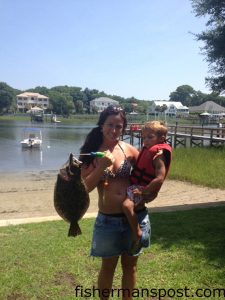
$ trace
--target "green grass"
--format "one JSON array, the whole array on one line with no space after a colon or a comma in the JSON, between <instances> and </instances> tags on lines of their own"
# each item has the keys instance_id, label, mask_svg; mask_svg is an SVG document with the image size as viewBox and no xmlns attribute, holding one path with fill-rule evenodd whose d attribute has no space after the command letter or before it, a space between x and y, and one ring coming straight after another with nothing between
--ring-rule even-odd
<instances>
[{"instance_id":1,"label":"green grass","mask_svg":"<svg viewBox=\"0 0 225 300\"><path fill-rule=\"evenodd\" d=\"M93 124L96 124L98 119L98 115L88 115L82 114L84 115L71 115L71 116L67 118L61 117L56 118L62 122L62 124L68 124L66 125L72 124L70 125L75 124L86 123L90 124L90 122L93 122ZM22 121L29 122L31 121L30 116L29 114L26 115L22 114L18 114L16 115L6 115L0 116L0 121ZM44 122L50 123L51 122L50 117L49 118L48 116L46 121L46 117L44 117Z\"/></svg>"},{"instance_id":2,"label":"green grass","mask_svg":"<svg viewBox=\"0 0 225 300\"><path fill-rule=\"evenodd\" d=\"M0 121L29 121L30 123L30 117L29 115L25 116L27 115L1 115L0 117Z\"/></svg>"},{"instance_id":3,"label":"green grass","mask_svg":"<svg viewBox=\"0 0 225 300\"><path fill-rule=\"evenodd\" d=\"M81 284L84 288L91 288L96 284L98 271L100 266L100 259L89 258L89 250L94 219L87 219L80 222L83 235L74 239L67 237L68 224L63 221L55 221L46 223L11 226L0 228L0 248L1 252L0 265L0 300L11 299L49 299L54 300L85 299L81 297L75 297L74 287ZM152 233L152 246L139 258L137 288L150 289L155 288L168 289L189 288L191 294L198 288L206 289L220 288L224 287L225 269L225 237L224 233L225 223L225 207L201 209L179 212L151 213ZM118 265L114 281L114 288L120 288L121 269ZM152 299L150 298L136 297L133 299ZM169 299L167 296L160 299ZM186 299L176 297L173 299ZM209 299L220 299L217 297Z\"/></svg>"},{"instance_id":4,"label":"green grass","mask_svg":"<svg viewBox=\"0 0 225 300\"><path fill-rule=\"evenodd\" d=\"M208 187L225 189L225 147L220 148L206 147L199 148L178 148L173 150L173 157L172 164L169 175L169 179L175 179L183 181L188 181L195 184L199 185L208 186Z\"/></svg>"},{"instance_id":5,"label":"green grass","mask_svg":"<svg viewBox=\"0 0 225 300\"><path fill-rule=\"evenodd\" d=\"M93 122L95 125L98 121L99 115L97 114L79 114L73 115L71 114L68 118L62 117L56 117L64 124L80 124L80 122ZM186 119L178 119L171 117L167 117L165 121L165 118L160 116L156 118L158 120L160 120L169 124L174 124L178 122L180 125L183 124L189 125L194 124L200 124L199 120L189 120L185 118ZM12 114L1 115L0 120L5 121L12 121L10 120L19 121L25 121L30 122L30 114L22 114L19 113L14 115ZM145 114L141 114L134 116L127 113L126 115L128 124L129 123L145 123L147 120L147 118ZM155 119L155 116L151 115L150 115L148 117L148 121L156 120ZM50 122L50 117L48 117L47 122ZM46 123L46 118L45 121Z\"/></svg>"}]
</instances>

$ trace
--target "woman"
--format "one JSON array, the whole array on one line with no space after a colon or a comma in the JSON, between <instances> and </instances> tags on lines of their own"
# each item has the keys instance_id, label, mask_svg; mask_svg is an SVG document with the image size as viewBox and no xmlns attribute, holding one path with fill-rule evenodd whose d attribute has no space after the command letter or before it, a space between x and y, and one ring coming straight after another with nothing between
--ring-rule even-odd
<instances>
[{"instance_id":1,"label":"woman","mask_svg":"<svg viewBox=\"0 0 225 300\"><path fill-rule=\"evenodd\" d=\"M100 291L107 290L111 292L114 273L120 256L121 257L122 273L122 289L124 292L123 299L132 299L132 290L134 289L136 280L136 268L139 252L134 255L129 255L129 249L132 243L132 233L125 216L122 211L122 203L126 197L126 192L129 185L129 176L131 167L135 162L139 152L131 145L118 140L126 127L127 123L125 115L121 108L107 107L100 115L97 125L88 135L84 144L81 148L81 153L85 153L98 151L105 152L105 156L101 158L95 158L88 156L79 156L83 162L82 173L82 177L86 185L88 193L97 187L99 196L98 204L99 210L95 223L91 251L91 255L103 258L98 280L98 287ZM141 228L147 238L146 248L149 244L150 226L147 210L142 202L136 209L136 211ZM109 299L109 297L101 295L100 299Z\"/></svg>"}]
</instances>

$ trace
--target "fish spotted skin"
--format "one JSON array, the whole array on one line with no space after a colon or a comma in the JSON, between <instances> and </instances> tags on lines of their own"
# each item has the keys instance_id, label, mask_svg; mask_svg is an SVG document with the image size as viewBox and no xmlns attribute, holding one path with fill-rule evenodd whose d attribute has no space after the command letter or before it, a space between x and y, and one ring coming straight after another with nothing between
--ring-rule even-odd
<instances>
[{"instance_id":1,"label":"fish spotted skin","mask_svg":"<svg viewBox=\"0 0 225 300\"><path fill-rule=\"evenodd\" d=\"M78 222L83 216L86 212L89 206L90 202L89 194L87 192L83 181L81 178L81 171L80 169L82 162L75 158L71 152L68 162L61 168L59 173L57 176L57 180L55 185L54 194L54 206L58 214L66 221L70 223L70 227L69 229L68 236L72 236L74 237L81 234L81 230L78 224Z\"/></svg>"}]
</instances>

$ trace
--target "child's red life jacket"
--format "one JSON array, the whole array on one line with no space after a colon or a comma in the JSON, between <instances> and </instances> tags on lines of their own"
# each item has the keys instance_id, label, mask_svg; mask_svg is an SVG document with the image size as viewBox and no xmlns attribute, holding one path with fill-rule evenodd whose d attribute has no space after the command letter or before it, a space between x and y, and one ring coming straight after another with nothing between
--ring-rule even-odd
<instances>
[{"instance_id":1,"label":"child's red life jacket","mask_svg":"<svg viewBox=\"0 0 225 300\"><path fill-rule=\"evenodd\" d=\"M154 159L154 158L161 149L166 160L166 175L168 173L171 161L172 155L172 150L171 146L165 143L162 144L157 144L153 146L150 148L143 147L140 153L139 154L137 161L131 173L130 178L131 184L135 184L145 186L151 182L156 176L155 175L155 171L153 163Z\"/></svg>"}]
</instances>

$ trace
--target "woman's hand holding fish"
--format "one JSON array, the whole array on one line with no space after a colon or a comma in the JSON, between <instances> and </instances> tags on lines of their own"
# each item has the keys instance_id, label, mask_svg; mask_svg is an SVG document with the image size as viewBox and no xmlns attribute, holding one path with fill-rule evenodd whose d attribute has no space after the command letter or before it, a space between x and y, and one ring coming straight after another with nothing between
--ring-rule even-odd
<instances>
[{"instance_id":1,"label":"woman's hand holding fish","mask_svg":"<svg viewBox=\"0 0 225 300\"><path fill-rule=\"evenodd\" d=\"M89 193L98 185L103 175L105 169L112 165L115 160L115 158L114 157L110 151L105 151L105 156L96 158L97 162L96 166L94 168L93 164L90 164L87 168L83 167L81 170L81 175L86 187L86 191Z\"/></svg>"},{"instance_id":2,"label":"woman's hand holding fish","mask_svg":"<svg viewBox=\"0 0 225 300\"><path fill-rule=\"evenodd\" d=\"M101 158L99 158L99 162L98 162L100 167L104 170L108 167L112 165L114 163L115 159L111 152L108 150L103 152L105 153L105 156Z\"/></svg>"}]
</instances>

